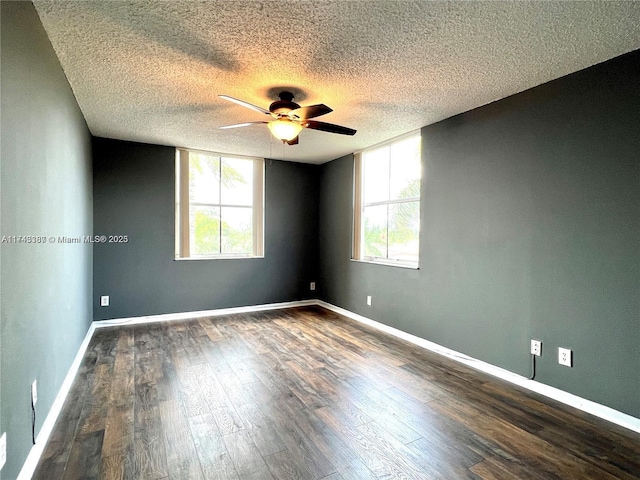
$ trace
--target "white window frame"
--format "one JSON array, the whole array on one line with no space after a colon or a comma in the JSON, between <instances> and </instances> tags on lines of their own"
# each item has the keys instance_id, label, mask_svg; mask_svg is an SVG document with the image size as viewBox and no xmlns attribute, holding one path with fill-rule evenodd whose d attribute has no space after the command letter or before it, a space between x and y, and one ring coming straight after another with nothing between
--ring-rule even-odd
<instances>
[{"instance_id":1,"label":"white window frame","mask_svg":"<svg viewBox=\"0 0 640 480\"><path fill-rule=\"evenodd\" d=\"M416 197L404 198L400 200L391 200L375 202L365 204L363 199L364 191L364 179L363 154L369 151L373 151L386 146L389 146L415 136L421 137L421 132L417 130L358 152L354 153L354 180L352 250L352 260L356 261L415 269L419 269L419 258L420 252L418 247L418 260L414 262L384 257L378 257L366 256L364 253L364 227L363 223L364 213L365 206L389 205L412 202L421 202L421 196Z\"/></svg>"},{"instance_id":2,"label":"white window frame","mask_svg":"<svg viewBox=\"0 0 640 480\"><path fill-rule=\"evenodd\" d=\"M264 258L264 180L265 163L263 158L259 158L224 154L190 149L176 148L176 194L175 223L175 260L235 259L254 258ZM235 158L254 161L253 181L252 230L253 237L252 254L234 254L226 253L192 256L190 250L190 229L189 222L190 218L189 183L189 156L190 152L223 158ZM236 205L226 205L221 202L212 206L222 207Z\"/></svg>"}]
</instances>

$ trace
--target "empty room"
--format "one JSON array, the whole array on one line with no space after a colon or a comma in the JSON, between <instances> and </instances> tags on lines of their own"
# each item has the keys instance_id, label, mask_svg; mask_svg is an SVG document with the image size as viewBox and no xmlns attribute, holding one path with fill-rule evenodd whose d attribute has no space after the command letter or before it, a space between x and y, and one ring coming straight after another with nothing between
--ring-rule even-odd
<instances>
[{"instance_id":1,"label":"empty room","mask_svg":"<svg viewBox=\"0 0 640 480\"><path fill-rule=\"evenodd\" d=\"M0 480L426 479L640 479L640 1L190 1L0 1L0 6L0 221Z\"/></svg>"}]
</instances>

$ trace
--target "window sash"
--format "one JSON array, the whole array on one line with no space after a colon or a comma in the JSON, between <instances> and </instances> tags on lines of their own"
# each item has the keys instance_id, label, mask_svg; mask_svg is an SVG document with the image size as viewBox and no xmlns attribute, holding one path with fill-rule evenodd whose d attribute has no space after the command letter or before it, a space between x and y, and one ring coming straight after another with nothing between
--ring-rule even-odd
<instances>
[{"instance_id":1,"label":"window sash","mask_svg":"<svg viewBox=\"0 0 640 480\"><path fill-rule=\"evenodd\" d=\"M411 202L420 201L420 197L408 197L406 198L398 199L394 200L380 201L376 202L364 203L364 207L374 206L387 205L398 204L403 203L407 203Z\"/></svg>"},{"instance_id":2,"label":"window sash","mask_svg":"<svg viewBox=\"0 0 640 480\"><path fill-rule=\"evenodd\" d=\"M365 202L364 182L365 178L364 154L372 151L376 151L386 146L392 147L396 143L400 143L408 138L420 134L414 132L391 141L354 154L354 179L353 212L352 259L384 264L417 268L419 260L419 229L417 239L418 243L415 255L416 260L390 257L390 245L389 232L390 228L389 209L393 206L416 202L420 203L420 196ZM366 207L386 206L387 212L385 231L384 257L365 253L365 228L364 221ZM389 172L394 159L389 156Z\"/></svg>"},{"instance_id":3,"label":"window sash","mask_svg":"<svg viewBox=\"0 0 640 480\"><path fill-rule=\"evenodd\" d=\"M208 152L201 152L209 155L219 157L221 162L225 158L229 159L236 158L253 161L253 194L252 205L240 205L223 203L195 202L190 202L189 197L190 150L184 149L176 149L176 226L175 259L201 259L232 258L264 257L264 160L246 157L236 157ZM252 251L248 253L236 253L232 252L212 253L200 255L192 253L190 247L191 234L190 225L190 213L191 207L207 207L224 209L225 208L240 208L252 210ZM223 240L221 235L219 241L219 250L220 252Z\"/></svg>"}]
</instances>

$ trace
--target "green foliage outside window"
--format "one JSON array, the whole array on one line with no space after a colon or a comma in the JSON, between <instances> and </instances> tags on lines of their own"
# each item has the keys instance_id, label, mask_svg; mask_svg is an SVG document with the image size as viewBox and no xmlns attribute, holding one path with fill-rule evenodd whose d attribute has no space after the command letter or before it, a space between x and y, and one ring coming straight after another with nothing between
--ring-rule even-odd
<instances>
[{"instance_id":1,"label":"green foliage outside window","mask_svg":"<svg viewBox=\"0 0 640 480\"><path fill-rule=\"evenodd\" d=\"M244 199L245 207L226 207L221 205L220 193L224 188L234 189L243 185L247 185L249 181L238 168L234 167L234 163L251 161L235 159L222 159L193 153L190 157L190 185L207 182L215 192L213 205L199 206L192 206L192 250L195 255L228 254L251 254L253 246L251 211L251 199Z\"/></svg>"},{"instance_id":2,"label":"green foliage outside window","mask_svg":"<svg viewBox=\"0 0 640 480\"><path fill-rule=\"evenodd\" d=\"M365 151L356 161L357 179L361 196L357 206L357 213L359 217L355 219L356 226L362 230L354 251L358 259L414 265L418 264L420 224L420 209L421 159L419 134Z\"/></svg>"}]
</instances>

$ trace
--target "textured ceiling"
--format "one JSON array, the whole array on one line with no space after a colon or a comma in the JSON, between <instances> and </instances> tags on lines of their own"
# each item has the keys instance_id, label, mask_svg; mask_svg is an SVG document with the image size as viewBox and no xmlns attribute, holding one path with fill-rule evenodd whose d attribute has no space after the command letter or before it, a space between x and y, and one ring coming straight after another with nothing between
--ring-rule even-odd
<instances>
[{"instance_id":1,"label":"textured ceiling","mask_svg":"<svg viewBox=\"0 0 640 480\"><path fill-rule=\"evenodd\" d=\"M640 47L640 2L602 1L515 2L345 1L332 0L298 1L55 1L34 1L92 133L104 137L314 163L327 161L529 88ZM353 137L308 130L301 132L299 145L286 146L272 138L264 124L229 130L218 130L222 125L268 119L259 113L217 98L223 93L267 108L282 86L293 91L299 104L325 103L335 111L318 119L358 129Z\"/></svg>"}]
</instances>

